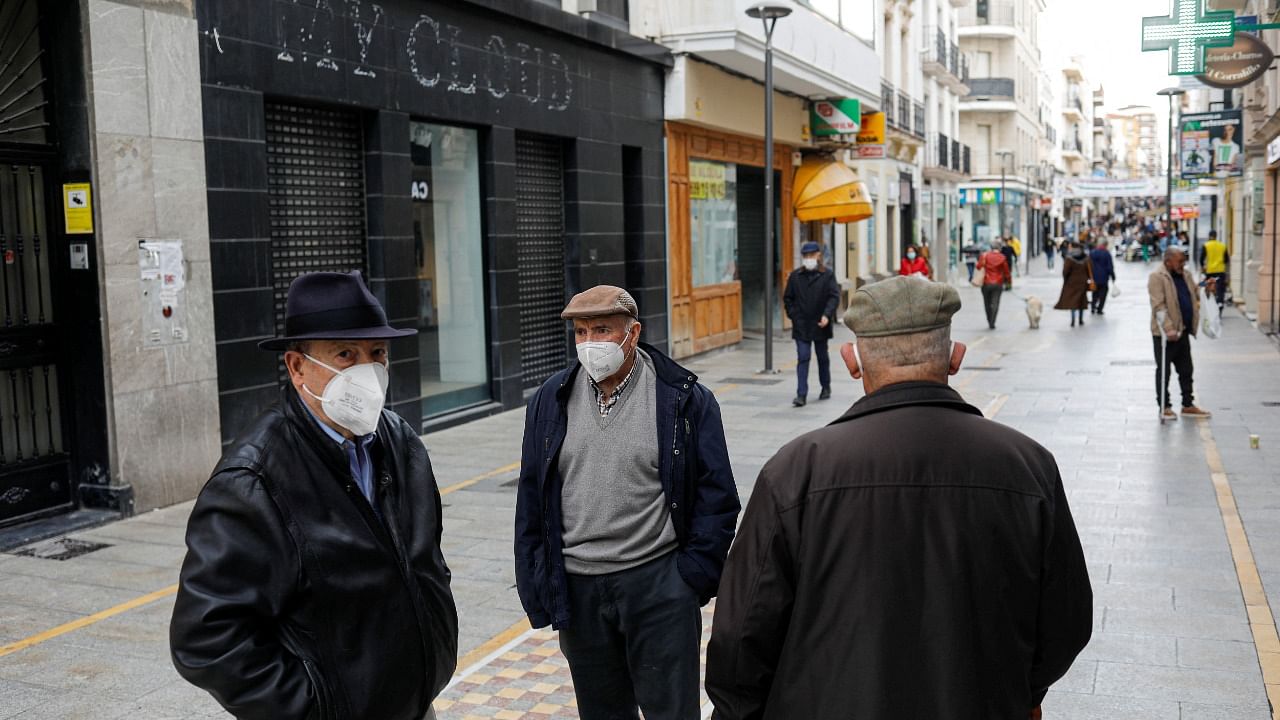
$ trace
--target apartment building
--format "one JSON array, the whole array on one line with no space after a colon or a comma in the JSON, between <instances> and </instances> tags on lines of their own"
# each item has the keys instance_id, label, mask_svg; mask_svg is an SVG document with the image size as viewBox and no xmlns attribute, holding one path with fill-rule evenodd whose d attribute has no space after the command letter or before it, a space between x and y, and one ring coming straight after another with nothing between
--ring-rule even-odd
<instances>
[{"instance_id":1,"label":"apartment building","mask_svg":"<svg viewBox=\"0 0 1280 720\"><path fill-rule=\"evenodd\" d=\"M972 179L960 184L960 211L962 242L986 242L1003 233L1026 238L1033 221L1033 206L1045 194L1043 186L1037 185L1037 173L1042 177L1040 147L1044 132L1041 117L1041 53L1039 47L1039 18L1045 7L1044 0L980 0L960 10L958 35L962 52L970 58L970 94L959 103L961 137L969 139L972 149Z\"/></svg>"},{"instance_id":2,"label":"apartment building","mask_svg":"<svg viewBox=\"0 0 1280 720\"><path fill-rule=\"evenodd\" d=\"M919 242L928 244L936 275L942 280L958 261L961 246L959 228L959 187L971 176L972 153L970 146L961 140L959 105L969 94L970 67L968 58L960 49L958 33L959 9L970 5L970 0L924 0L916 25L922 28L919 70L923 86L924 126L926 141L922 164L923 189L920 206ZM898 68L898 73L912 73L915 69L907 65Z\"/></svg>"}]
</instances>

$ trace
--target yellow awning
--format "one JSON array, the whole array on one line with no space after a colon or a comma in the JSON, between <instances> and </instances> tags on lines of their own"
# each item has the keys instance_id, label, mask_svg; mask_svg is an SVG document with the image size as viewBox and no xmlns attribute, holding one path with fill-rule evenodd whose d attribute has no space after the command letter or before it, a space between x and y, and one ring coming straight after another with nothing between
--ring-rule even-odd
<instances>
[{"instance_id":1,"label":"yellow awning","mask_svg":"<svg viewBox=\"0 0 1280 720\"><path fill-rule=\"evenodd\" d=\"M857 180L852 170L842 163L829 157L809 155L796 173L793 186L793 203L797 218L802 221L833 221L843 223L857 222L873 216L873 206L865 184Z\"/></svg>"}]
</instances>

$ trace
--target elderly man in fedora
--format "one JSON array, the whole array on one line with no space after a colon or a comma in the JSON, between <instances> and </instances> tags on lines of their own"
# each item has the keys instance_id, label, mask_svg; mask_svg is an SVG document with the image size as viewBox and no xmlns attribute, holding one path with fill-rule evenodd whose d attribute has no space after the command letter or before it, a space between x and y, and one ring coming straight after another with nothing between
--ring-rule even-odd
<instances>
[{"instance_id":1,"label":"elderly man in fedora","mask_svg":"<svg viewBox=\"0 0 1280 720\"><path fill-rule=\"evenodd\" d=\"M951 317L961 307L957 291L947 284L899 276L857 290L844 320L858 339L840 350L849 372L867 391L841 418L784 446L761 470L727 564L707 655L706 686L718 720L778 720L864 718L952 720L1037 718L1048 687L1064 675L1092 634L1092 595L1084 557L1054 455L1030 438L986 418L946 383L960 368L966 347L951 341ZM933 439L929 452L912 452L909 444L923 427Z\"/></svg>"},{"instance_id":2,"label":"elderly man in fedora","mask_svg":"<svg viewBox=\"0 0 1280 720\"><path fill-rule=\"evenodd\" d=\"M195 503L186 532L187 549L170 629L172 659L180 675L208 692L234 717L273 720L348 718L416 720L432 716L431 703L455 670L458 628L449 572L441 552L441 501L426 450L414 428L383 407L388 382L389 340L417 332L389 328L384 311L357 273L311 273L300 276L289 286L283 336L259 343L264 350L281 351L288 378L279 398L229 446Z\"/></svg>"},{"instance_id":3,"label":"elderly man in fedora","mask_svg":"<svg viewBox=\"0 0 1280 720\"><path fill-rule=\"evenodd\" d=\"M573 321L578 361L545 382L527 407L515 526L515 569L520 599L533 627L553 626L570 668L582 720L635 720L642 709L646 720L696 720L699 716L701 607L715 596L740 507L716 400L694 375L640 339L642 329L634 299L620 287L598 286L574 296L561 316Z\"/></svg>"}]
</instances>

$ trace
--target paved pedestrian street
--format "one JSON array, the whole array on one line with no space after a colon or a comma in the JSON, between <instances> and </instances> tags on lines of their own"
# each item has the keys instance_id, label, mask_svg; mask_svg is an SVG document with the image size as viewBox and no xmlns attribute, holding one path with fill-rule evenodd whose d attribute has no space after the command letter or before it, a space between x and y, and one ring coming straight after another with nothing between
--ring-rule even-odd
<instances>
[{"instance_id":1,"label":"paved pedestrian street","mask_svg":"<svg viewBox=\"0 0 1280 720\"><path fill-rule=\"evenodd\" d=\"M1044 703L1045 718L1152 720L1259 720L1272 717L1267 698L1280 699L1280 675L1280 645L1272 612L1280 601L1280 351L1234 310L1227 312L1222 339L1194 341L1197 400L1215 415L1208 421L1181 420L1162 426L1157 420L1145 279L1154 265L1119 263L1119 296L1111 299L1106 314L1072 330L1065 312L1046 311L1040 330L1030 330L1020 297L1005 294L998 329L986 329L978 290L965 286L954 335L970 345L966 367L952 382L972 404L1043 443L1056 454L1087 556L1095 595L1094 638ZM215 701L178 678L169 661L167 628L183 547L187 503L0 554L0 719L225 718ZM513 586L512 525L523 413L518 410L425 437L446 503L444 541L461 620L459 673L436 705L441 720L577 717L569 675L553 633L528 629ZM792 409L794 352L788 339L774 345L778 376L761 376L763 348L758 340L690 363L721 403L734 468L744 503L762 464L787 440L836 418L861 394L833 351L835 399ZM1051 308L1061 283L1038 262L1034 276L1015 280L1019 296L1037 295ZM964 438L939 438L924 426L901 440L901 453L928 453L935 444ZM1260 449L1250 449L1250 435L1259 436ZM837 343L850 337L839 327Z\"/></svg>"}]
</instances>

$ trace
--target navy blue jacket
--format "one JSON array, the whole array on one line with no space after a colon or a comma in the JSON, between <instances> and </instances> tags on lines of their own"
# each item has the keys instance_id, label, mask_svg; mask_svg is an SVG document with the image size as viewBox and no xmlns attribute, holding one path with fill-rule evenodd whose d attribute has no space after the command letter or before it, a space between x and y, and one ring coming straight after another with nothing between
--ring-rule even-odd
<instances>
[{"instance_id":1,"label":"navy blue jacket","mask_svg":"<svg viewBox=\"0 0 1280 720\"><path fill-rule=\"evenodd\" d=\"M697 383L697 377L648 344L640 344L655 364L657 396L660 477L678 540L677 568L685 582L696 591L703 605L715 596L741 507L727 451L719 406L710 390ZM551 377L539 389L527 407L515 521L515 568L519 597L533 627L563 628L569 621L568 589L563 559L561 493L564 484L558 470L558 456L567 432L567 402L581 364L576 363Z\"/></svg>"},{"instance_id":2,"label":"navy blue jacket","mask_svg":"<svg viewBox=\"0 0 1280 720\"><path fill-rule=\"evenodd\" d=\"M1093 271L1093 279L1096 285L1100 287L1108 286L1115 277L1113 258L1109 249L1096 248L1090 252L1090 259Z\"/></svg>"}]
</instances>

